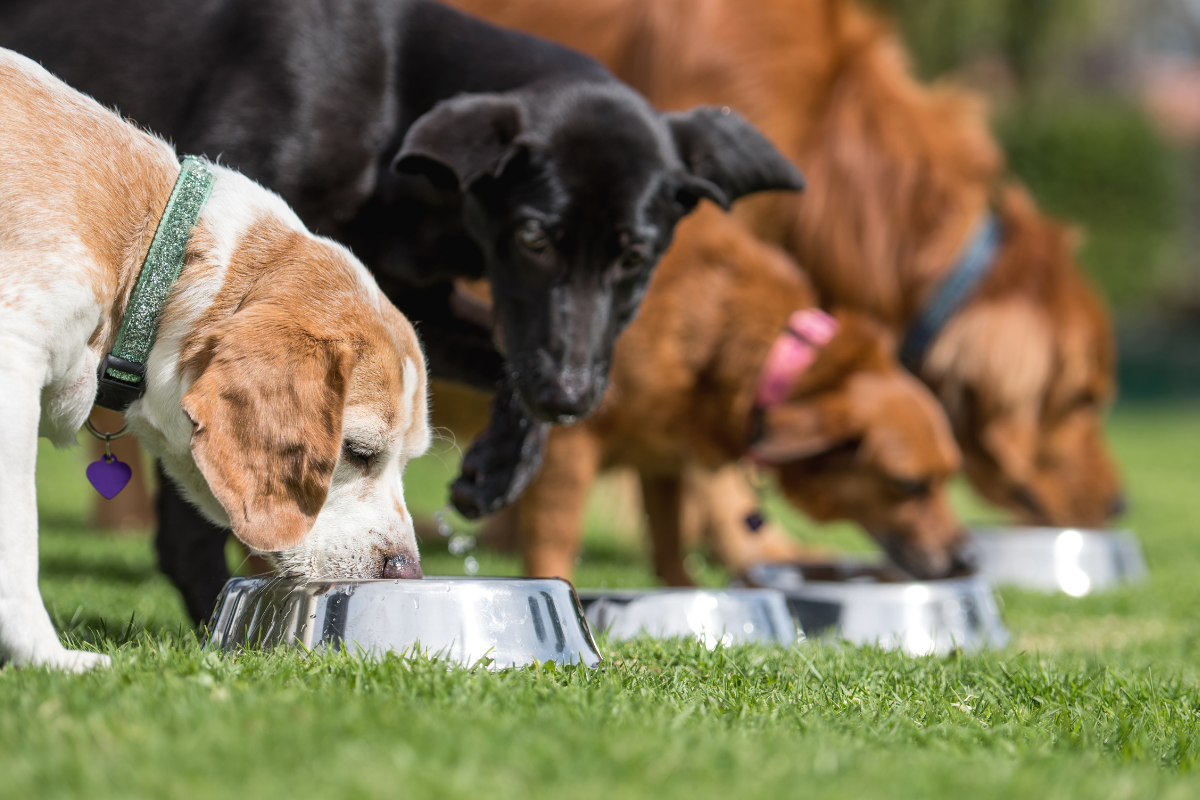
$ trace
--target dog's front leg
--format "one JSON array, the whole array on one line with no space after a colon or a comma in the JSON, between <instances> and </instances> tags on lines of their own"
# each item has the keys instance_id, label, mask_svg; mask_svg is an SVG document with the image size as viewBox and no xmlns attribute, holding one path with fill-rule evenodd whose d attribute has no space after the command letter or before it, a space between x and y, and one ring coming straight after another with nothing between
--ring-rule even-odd
<instances>
[{"instance_id":1,"label":"dog's front leg","mask_svg":"<svg viewBox=\"0 0 1200 800\"><path fill-rule=\"evenodd\" d=\"M225 551L230 532L205 519L188 501L158 461L157 468L159 490L156 505L158 524L155 540L159 567L180 592L189 615L197 627L209 622L222 589L231 576Z\"/></svg>"},{"instance_id":2,"label":"dog's front leg","mask_svg":"<svg viewBox=\"0 0 1200 800\"><path fill-rule=\"evenodd\" d=\"M526 573L530 576L571 579L582 541L583 521L588 494L595 480L601 457L600 442L583 424L570 427L557 427L552 431L546 444L543 468L518 503L518 525Z\"/></svg>"},{"instance_id":3,"label":"dog's front leg","mask_svg":"<svg viewBox=\"0 0 1200 800\"><path fill-rule=\"evenodd\" d=\"M38 528L35 481L38 430L40 414L40 396L28 374L13 374L0 371L0 384L6 388L0 395L0 439L4 444L4 456L0 461L0 558L0 659L16 665L46 666L76 672L109 663L108 657L100 654L68 650L62 646L43 603L38 586Z\"/></svg>"},{"instance_id":4,"label":"dog's front leg","mask_svg":"<svg viewBox=\"0 0 1200 800\"><path fill-rule=\"evenodd\" d=\"M648 519L652 542L653 558L656 575L669 586L690 586L695 584L684 566L681 527L682 478L678 475L651 475L640 473L644 504Z\"/></svg>"},{"instance_id":5,"label":"dog's front leg","mask_svg":"<svg viewBox=\"0 0 1200 800\"><path fill-rule=\"evenodd\" d=\"M472 444L462 461L462 474L451 486L451 499L458 511L468 518L475 519L497 511L516 501L539 471L550 425L532 417L506 382L497 392L492 402L489 426Z\"/></svg>"}]
</instances>

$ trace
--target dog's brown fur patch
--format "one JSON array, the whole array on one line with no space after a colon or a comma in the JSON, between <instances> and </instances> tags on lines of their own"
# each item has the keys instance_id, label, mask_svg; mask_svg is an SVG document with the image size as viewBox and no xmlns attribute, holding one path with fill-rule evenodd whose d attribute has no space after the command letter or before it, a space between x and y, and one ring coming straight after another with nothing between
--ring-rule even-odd
<instances>
[{"instance_id":1,"label":"dog's brown fur patch","mask_svg":"<svg viewBox=\"0 0 1200 800\"><path fill-rule=\"evenodd\" d=\"M126 124L77 93L63 93L58 85L24 68L10 55L0 58L0 85L12 91L0 91L0 114L6 121L0 129L0 173L3 177L3 199L0 204L0 249L11 251L49 252L80 247L90 256L87 280L99 306L110 309L105 322L94 331L88 345L97 353L108 351L180 167L167 144ZM22 282L47 294L61 275L48 268L43 274L22 275ZM55 154L52 165L47 165L46 152ZM63 174L74 176L72 180L60 180Z\"/></svg>"},{"instance_id":2,"label":"dog's brown fur patch","mask_svg":"<svg viewBox=\"0 0 1200 800\"><path fill-rule=\"evenodd\" d=\"M260 551L277 551L295 546L308 533L325 501L342 446L343 411L358 405L369 405L389 430L404 416L398 404L408 387L410 400L424 397L424 386L404 387L402 357L420 364L422 357L415 336L398 311L384 301L373 307L364 296L361 280L342 248L307 235L267 215L248 226L230 260L221 289L181 348L180 369L192 382L182 404L195 426L191 450L215 495L229 513L237 536ZM193 236L195 267L204 262L211 237ZM411 413L405 438L413 442L424 416Z\"/></svg>"}]
</instances>

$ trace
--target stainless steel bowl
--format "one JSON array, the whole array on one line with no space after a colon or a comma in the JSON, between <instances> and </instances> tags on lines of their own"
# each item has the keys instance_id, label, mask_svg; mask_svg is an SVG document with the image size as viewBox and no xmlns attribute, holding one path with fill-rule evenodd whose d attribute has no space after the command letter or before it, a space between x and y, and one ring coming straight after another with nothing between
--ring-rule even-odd
<instances>
[{"instance_id":1,"label":"stainless steel bowl","mask_svg":"<svg viewBox=\"0 0 1200 800\"><path fill-rule=\"evenodd\" d=\"M588 619L597 630L604 630L613 639L624 640L643 635L659 638L696 637L711 650L717 646L758 642L789 644L803 638L791 616L783 593L768 589L653 589L649 590L581 590L578 594Z\"/></svg>"},{"instance_id":2,"label":"stainless steel bowl","mask_svg":"<svg viewBox=\"0 0 1200 800\"><path fill-rule=\"evenodd\" d=\"M1139 542L1131 532L1067 528L1019 527L975 529L971 531L972 544L979 571L997 583L1050 592L1061 591L1076 597L1122 584L1146 579L1147 569Z\"/></svg>"},{"instance_id":3,"label":"stainless steel bowl","mask_svg":"<svg viewBox=\"0 0 1200 800\"><path fill-rule=\"evenodd\" d=\"M390 651L428 653L467 666L489 657L493 669L550 661L594 665L602 660L570 583L556 579L438 577L419 580L362 580L298 582L277 578L234 578L226 584L214 615L210 642L223 648L272 648L279 645L300 646L312 650L340 647L375 655Z\"/></svg>"},{"instance_id":4,"label":"stainless steel bowl","mask_svg":"<svg viewBox=\"0 0 1200 800\"><path fill-rule=\"evenodd\" d=\"M746 579L750 585L774 588L784 592L794 617L810 637L841 640L856 644L872 644L916 655L945 654L955 650L971 651L1004 646L1010 638L998 611L991 583L980 575L936 581L912 581L891 567L872 562L847 561L824 564L761 564L748 569Z\"/></svg>"}]
</instances>

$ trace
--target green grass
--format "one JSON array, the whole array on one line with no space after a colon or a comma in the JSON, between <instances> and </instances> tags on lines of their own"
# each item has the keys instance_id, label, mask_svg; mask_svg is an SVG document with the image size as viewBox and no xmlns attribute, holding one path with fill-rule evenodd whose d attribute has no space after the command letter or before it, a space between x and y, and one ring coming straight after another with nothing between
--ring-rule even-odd
<instances>
[{"instance_id":1,"label":"green grass","mask_svg":"<svg viewBox=\"0 0 1200 800\"><path fill-rule=\"evenodd\" d=\"M1147 584L1081 600L1004 591L1004 610L1015 643L1006 651L975 656L915 659L874 650L807 645L797 649L737 648L710 652L690 642L602 644L609 659L603 669L544 668L493 674L421 660L363 661L341 655L308 657L289 653L229 655L203 651L187 631L178 601L157 571L145 536L119 537L88 531L80 453L44 451L39 478L44 596L68 638L113 654L114 669L76 677L10 668L0 671L0 797L380 797L703 797L1090 798L1195 797L1200 790L1200 536L1200 410L1138 407L1117 412L1110 428L1128 478L1133 507L1129 523L1142 536L1153 576ZM649 583L640 547L597 512L592 515L580 584ZM407 485L413 509L426 513L441 505L450 459L434 456L412 470ZM800 537L862 549L863 539L842 525L821 531L787 516ZM436 541L425 545L427 571L462 572L462 562ZM515 572L514 559L479 553L483 571ZM962 490L958 495L967 516L989 514ZM704 580L719 581L721 571L702 564Z\"/></svg>"}]
</instances>

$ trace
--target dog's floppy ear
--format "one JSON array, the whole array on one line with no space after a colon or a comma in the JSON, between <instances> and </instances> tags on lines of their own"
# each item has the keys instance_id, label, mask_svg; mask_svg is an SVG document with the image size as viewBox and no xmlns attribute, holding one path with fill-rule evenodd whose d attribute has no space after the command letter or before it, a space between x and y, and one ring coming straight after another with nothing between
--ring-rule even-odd
<instances>
[{"instance_id":1,"label":"dog's floppy ear","mask_svg":"<svg viewBox=\"0 0 1200 800\"><path fill-rule=\"evenodd\" d=\"M325 502L341 448L343 410L354 360L353 351L342 342L311 336L283 314L266 306L253 306L234 315L211 331L198 358L200 373L182 399L182 408L194 424L190 447L196 463L217 500L228 513L236 537L258 552L280 551L296 546L307 536Z\"/></svg>"},{"instance_id":2,"label":"dog's floppy ear","mask_svg":"<svg viewBox=\"0 0 1200 800\"><path fill-rule=\"evenodd\" d=\"M750 446L750 452L754 459L769 464L781 464L811 457L830 450L855 438L847 413L836 403L818 399L792 402L766 409L763 415L760 438Z\"/></svg>"},{"instance_id":3,"label":"dog's floppy ear","mask_svg":"<svg viewBox=\"0 0 1200 800\"><path fill-rule=\"evenodd\" d=\"M767 190L787 190L798 191L804 189L804 179L799 170L787 159L747 120L730 109L702 106L683 112L667 113L665 117L678 151L691 177L685 187L700 197L707 198L728 209L732 203L744 195Z\"/></svg>"},{"instance_id":4,"label":"dog's floppy ear","mask_svg":"<svg viewBox=\"0 0 1200 800\"><path fill-rule=\"evenodd\" d=\"M393 170L401 173L426 175L438 188L465 190L482 175L498 176L519 148L515 141L523 126L520 105L515 99L501 96L483 94L479 95L464 95L443 101L421 117L411 126L392 165Z\"/></svg>"}]
</instances>

